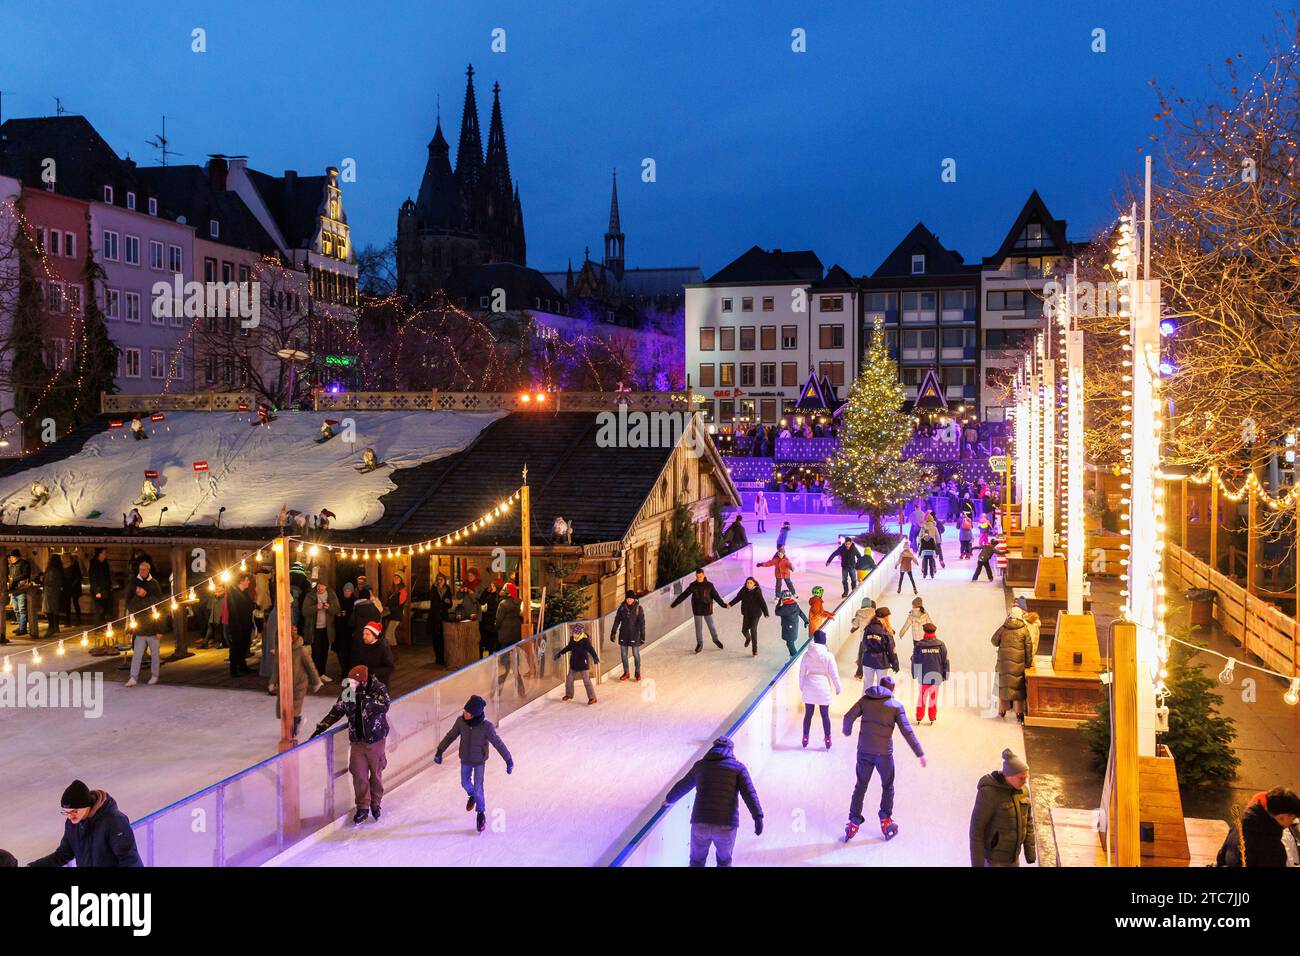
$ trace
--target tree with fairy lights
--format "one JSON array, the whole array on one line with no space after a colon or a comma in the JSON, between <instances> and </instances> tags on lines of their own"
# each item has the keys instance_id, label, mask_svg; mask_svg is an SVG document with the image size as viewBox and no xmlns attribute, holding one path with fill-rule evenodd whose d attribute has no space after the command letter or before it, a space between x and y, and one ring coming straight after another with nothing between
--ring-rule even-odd
<instances>
[{"instance_id":1,"label":"tree with fairy lights","mask_svg":"<svg viewBox=\"0 0 1300 956\"><path fill-rule=\"evenodd\" d=\"M95 290L104 284L106 277L103 267L94 259L93 244L88 240L83 272L84 286L87 291L82 308L80 374L75 389L74 403L77 425L96 415L100 409L101 394L117 393L116 373L120 350L111 338Z\"/></svg>"},{"instance_id":2,"label":"tree with fairy lights","mask_svg":"<svg viewBox=\"0 0 1300 956\"><path fill-rule=\"evenodd\" d=\"M887 352L881 322L877 320L868 348L864 365L849 391L846 406L841 418L839 450L827 464L827 478L831 495L843 505L871 516L873 528L878 528L880 517L926 492L934 480L934 472L917 460L904 457L904 449L914 434L916 417L903 411L904 395L895 364Z\"/></svg>"}]
</instances>

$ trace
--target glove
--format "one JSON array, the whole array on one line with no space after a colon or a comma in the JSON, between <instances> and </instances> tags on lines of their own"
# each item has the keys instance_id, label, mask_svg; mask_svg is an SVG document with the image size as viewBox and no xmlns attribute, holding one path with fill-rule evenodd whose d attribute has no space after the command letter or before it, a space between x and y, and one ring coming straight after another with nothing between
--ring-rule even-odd
<instances>
[{"instance_id":1,"label":"glove","mask_svg":"<svg viewBox=\"0 0 1300 956\"><path fill-rule=\"evenodd\" d=\"M321 725L317 725L314 730L309 739L313 739L318 736L324 732L326 728Z\"/></svg>"},{"instance_id":2,"label":"glove","mask_svg":"<svg viewBox=\"0 0 1300 956\"><path fill-rule=\"evenodd\" d=\"M560 658L561 654L558 652L554 655L553 659L557 662Z\"/></svg>"},{"instance_id":3,"label":"glove","mask_svg":"<svg viewBox=\"0 0 1300 956\"><path fill-rule=\"evenodd\" d=\"M442 761L442 753L435 753L434 760L435 765L441 765Z\"/></svg>"},{"instance_id":4,"label":"glove","mask_svg":"<svg viewBox=\"0 0 1300 956\"><path fill-rule=\"evenodd\" d=\"M507 764L506 769L507 775L512 774L514 765L513 762Z\"/></svg>"},{"instance_id":5,"label":"glove","mask_svg":"<svg viewBox=\"0 0 1300 956\"><path fill-rule=\"evenodd\" d=\"M754 822L754 830L756 837L762 834L764 825L763 822L763 817L757 817Z\"/></svg>"}]
</instances>

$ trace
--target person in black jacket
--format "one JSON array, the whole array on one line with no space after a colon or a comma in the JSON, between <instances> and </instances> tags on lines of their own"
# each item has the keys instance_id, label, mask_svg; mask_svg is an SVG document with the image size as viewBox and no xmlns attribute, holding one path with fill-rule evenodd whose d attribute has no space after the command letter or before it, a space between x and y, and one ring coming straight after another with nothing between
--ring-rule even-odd
<instances>
[{"instance_id":1,"label":"person in black jacket","mask_svg":"<svg viewBox=\"0 0 1300 956\"><path fill-rule=\"evenodd\" d=\"M872 621L866 626L860 645L860 662L862 666L865 686L869 687L880 682L888 671L899 672L899 664L895 643L894 632L889 620L891 611L886 607L878 607Z\"/></svg>"},{"instance_id":2,"label":"person in black jacket","mask_svg":"<svg viewBox=\"0 0 1300 956\"><path fill-rule=\"evenodd\" d=\"M127 816L119 810L113 798L103 790L92 790L80 780L74 780L64 792L61 801L62 812L66 819L63 838L55 851L30 863L31 867L61 867L74 860L78 868L95 867L142 867L141 861Z\"/></svg>"},{"instance_id":3,"label":"person in black jacket","mask_svg":"<svg viewBox=\"0 0 1300 956\"><path fill-rule=\"evenodd\" d=\"M827 566L838 557L840 562L842 581L843 597L847 597L850 592L855 585L855 574L858 555L858 550L851 537L847 535L841 535L839 545L826 560L825 565Z\"/></svg>"},{"instance_id":4,"label":"person in black jacket","mask_svg":"<svg viewBox=\"0 0 1300 956\"><path fill-rule=\"evenodd\" d=\"M342 684L338 700L314 729L313 738L323 733L340 718L347 719L349 744L349 771L353 779L355 803L354 824L364 823L368 812L377 820L380 816L384 788L382 774L386 766L386 740L389 730L387 716L390 700L387 688L378 678L371 676L364 664L351 668Z\"/></svg>"},{"instance_id":5,"label":"person in black jacket","mask_svg":"<svg viewBox=\"0 0 1300 956\"><path fill-rule=\"evenodd\" d=\"M254 623L254 603L251 589L253 582L252 574L242 574L235 588L227 588L225 600L229 649L229 671L231 677L254 673L247 663L247 658L250 653Z\"/></svg>"},{"instance_id":6,"label":"person in black jacket","mask_svg":"<svg viewBox=\"0 0 1300 956\"><path fill-rule=\"evenodd\" d=\"M561 700L566 701L572 700L574 693L575 677L581 676L588 698L588 706L597 703L596 697L590 675L592 660L599 664L599 659L589 636L581 625L571 625L568 643L554 654L554 660L558 661L565 654L570 655L565 681L565 694Z\"/></svg>"},{"instance_id":7,"label":"person in black jacket","mask_svg":"<svg viewBox=\"0 0 1300 956\"><path fill-rule=\"evenodd\" d=\"M980 547L977 557L977 562L971 581L978 580L981 570L987 571L988 581L993 581L994 577L991 561L996 553L996 542L991 540Z\"/></svg>"},{"instance_id":8,"label":"person in black jacket","mask_svg":"<svg viewBox=\"0 0 1300 956\"><path fill-rule=\"evenodd\" d=\"M382 623L376 619L366 623L362 629L358 646L354 648L354 665L359 664L366 666L368 673L379 680L386 687L390 687L392 674L395 668L395 663L391 648L382 638Z\"/></svg>"},{"instance_id":9,"label":"person in black jacket","mask_svg":"<svg viewBox=\"0 0 1300 956\"><path fill-rule=\"evenodd\" d=\"M147 647L151 656L151 670L150 685L158 684L161 665L160 642L160 627L150 613L151 609L162 600L161 584L151 575L151 563L147 560L141 560L137 566L136 576L128 585L125 609L135 622L135 629L129 679L124 686L132 687L137 685L144 651Z\"/></svg>"},{"instance_id":10,"label":"person in black jacket","mask_svg":"<svg viewBox=\"0 0 1300 956\"><path fill-rule=\"evenodd\" d=\"M742 616L741 632L745 639L744 644L752 647L752 656L758 655L757 646L758 624L760 619L769 616L769 610L760 586L757 580L752 576L747 578L742 587L727 605L733 608L738 602L741 606Z\"/></svg>"},{"instance_id":11,"label":"person in black jacket","mask_svg":"<svg viewBox=\"0 0 1300 956\"><path fill-rule=\"evenodd\" d=\"M611 640L617 640L620 650L620 654L623 671L620 682L629 680L629 652L634 659L635 665L635 681L641 681L641 648L645 641L645 616L635 591L630 589L625 592L625 600L617 610L610 635Z\"/></svg>"},{"instance_id":12,"label":"person in black jacket","mask_svg":"<svg viewBox=\"0 0 1300 956\"><path fill-rule=\"evenodd\" d=\"M724 647L718 636L716 626L713 620L712 609L714 603L721 607L728 607L711 581L709 581L703 568L696 568L695 573L695 580L683 590L670 606L675 607L690 597L696 643L695 653L701 653L703 646L703 628L706 624L715 644L720 650Z\"/></svg>"},{"instance_id":13,"label":"person in black jacket","mask_svg":"<svg viewBox=\"0 0 1300 956\"><path fill-rule=\"evenodd\" d=\"M1300 796L1287 788L1278 787L1268 791L1256 794L1241 815L1240 826L1230 830L1216 857L1216 867L1285 867L1287 863L1286 849L1283 840L1284 830L1295 826L1300 818Z\"/></svg>"},{"instance_id":14,"label":"person in black jacket","mask_svg":"<svg viewBox=\"0 0 1300 956\"><path fill-rule=\"evenodd\" d=\"M95 610L95 625L100 626L106 625L114 616L113 584L107 548L102 547L97 549L89 565L89 580L90 592Z\"/></svg>"},{"instance_id":15,"label":"person in black jacket","mask_svg":"<svg viewBox=\"0 0 1300 956\"><path fill-rule=\"evenodd\" d=\"M24 557L19 549L12 549L8 556L7 591L14 608L16 620L15 636L25 636L28 632L28 611L30 603L30 594L32 571L30 562ZM10 642L0 634L0 638L5 644ZM33 637L38 628L33 626Z\"/></svg>"},{"instance_id":16,"label":"person in black jacket","mask_svg":"<svg viewBox=\"0 0 1300 956\"><path fill-rule=\"evenodd\" d=\"M42 604L47 620L47 628L46 637L51 637L57 634L60 626L60 612L63 601L64 585L64 569L61 554L51 551L42 582Z\"/></svg>"},{"instance_id":17,"label":"person in black jacket","mask_svg":"<svg viewBox=\"0 0 1300 956\"><path fill-rule=\"evenodd\" d=\"M75 616L77 627L82 624L80 603L83 580L83 574L78 556L74 553L69 553L67 565L64 570L64 585L60 610L66 624L71 627Z\"/></svg>"},{"instance_id":18,"label":"person in black jacket","mask_svg":"<svg viewBox=\"0 0 1300 956\"><path fill-rule=\"evenodd\" d=\"M500 648L499 639L496 624L496 613L501 597L501 589L499 580L492 579L482 586L475 598L480 610L479 614L480 650L489 655L496 653ZM430 616L441 611L431 596L430 605Z\"/></svg>"},{"instance_id":19,"label":"person in black jacket","mask_svg":"<svg viewBox=\"0 0 1300 956\"><path fill-rule=\"evenodd\" d=\"M753 819L755 836L763 832L763 812L747 768L734 755L734 744L730 738L724 736L718 738L705 756L694 764L684 777L671 786L663 805L668 808L692 790L697 791L691 815L690 867L706 866L710 846L715 847L717 867L730 867L739 825L738 797L743 799Z\"/></svg>"},{"instance_id":20,"label":"person in black jacket","mask_svg":"<svg viewBox=\"0 0 1300 956\"><path fill-rule=\"evenodd\" d=\"M949 677L949 660L945 643L937 637L937 626L931 623L923 624L923 638L914 642L911 659L913 676L918 681L919 693L915 714L918 727L927 709L930 725L934 725L937 715L937 703L940 686Z\"/></svg>"},{"instance_id":21,"label":"person in black jacket","mask_svg":"<svg viewBox=\"0 0 1300 956\"><path fill-rule=\"evenodd\" d=\"M352 610L352 637L350 665L357 663L364 663L359 656L363 632L367 624L373 623L380 623L382 630L382 616L379 609L375 604L372 591L368 586L358 586Z\"/></svg>"}]
</instances>

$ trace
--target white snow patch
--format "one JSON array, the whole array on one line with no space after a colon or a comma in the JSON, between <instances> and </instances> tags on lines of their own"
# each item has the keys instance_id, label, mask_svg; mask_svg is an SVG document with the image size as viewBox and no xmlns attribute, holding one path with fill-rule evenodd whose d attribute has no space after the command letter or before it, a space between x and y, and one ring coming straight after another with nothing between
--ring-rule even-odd
<instances>
[{"instance_id":1,"label":"white snow patch","mask_svg":"<svg viewBox=\"0 0 1300 956\"><path fill-rule=\"evenodd\" d=\"M14 524L19 506L29 506L20 518L22 525L120 527L124 516L140 498L145 470L156 469L162 500L141 508L146 528L157 524L160 507L169 507L164 524L214 524L223 505L222 527L275 526L281 505L311 515L327 508L336 515L331 525L336 529L361 528L384 515L379 498L395 488L391 470L416 466L460 451L504 412L420 411L333 413L284 412L266 428L252 425L247 415L170 411L148 440L135 440L127 427L92 436L78 453L55 463L29 468L0 480L0 505L5 523ZM326 443L315 444L325 419L355 421L356 444L345 443L341 433ZM358 471L362 451L369 446L386 466L364 475ZM50 490L49 502L33 507L30 487L39 478ZM193 462L206 461L210 469L196 480Z\"/></svg>"}]
</instances>

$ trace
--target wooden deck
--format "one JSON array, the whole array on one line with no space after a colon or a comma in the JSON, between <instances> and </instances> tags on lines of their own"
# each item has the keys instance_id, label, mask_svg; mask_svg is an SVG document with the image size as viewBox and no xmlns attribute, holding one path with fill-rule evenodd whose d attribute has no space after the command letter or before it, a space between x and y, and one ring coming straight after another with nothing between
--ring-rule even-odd
<instances>
[{"instance_id":1,"label":"wooden deck","mask_svg":"<svg viewBox=\"0 0 1300 956\"><path fill-rule=\"evenodd\" d=\"M1107 865L1106 854L1099 835L1095 828L1095 811L1057 807L1050 810L1052 833L1057 852L1057 865L1065 867L1103 867ZM1184 820L1191 857L1188 867L1211 866L1229 828L1223 820L1189 819Z\"/></svg>"}]
</instances>

